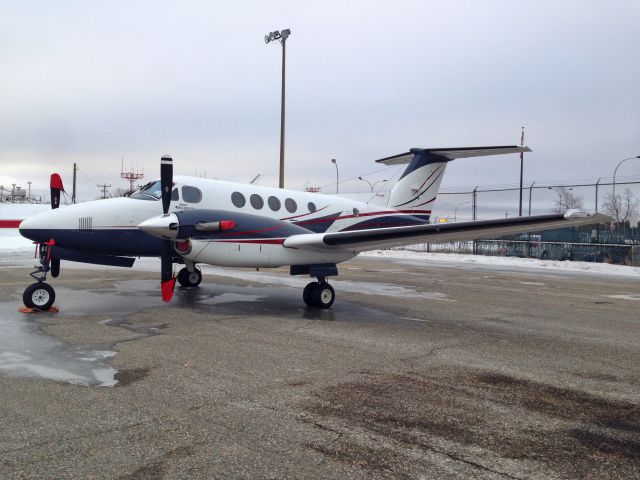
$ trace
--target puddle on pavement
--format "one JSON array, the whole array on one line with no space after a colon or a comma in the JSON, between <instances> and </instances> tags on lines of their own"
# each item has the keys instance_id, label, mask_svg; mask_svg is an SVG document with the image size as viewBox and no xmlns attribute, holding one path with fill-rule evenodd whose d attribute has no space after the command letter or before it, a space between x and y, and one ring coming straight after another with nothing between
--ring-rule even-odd
<instances>
[{"instance_id":1,"label":"puddle on pavement","mask_svg":"<svg viewBox=\"0 0 640 480\"><path fill-rule=\"evenodd\" d=\"M425 293L390 284L346 281L332 281L338 293L338 300L330 310L319 310L306 307L302 301L302 289L310 279L242 271L205 268L205 272L250 281L254 285L238 286L205 282L197 289L176 288L170 308L189 308L206 313L221 315L263 316L270 315L300 319L302 328L309 320L381 323L413 323L411 319L404 319L387 312L339 299L340 291L418 298L445 299L446 295L435 292ZM114 377L116 371L111 365L111 359L117 353L107 347L91 345L73 345L43 331L36 315L30 316L16 312L18 301L0 303L0 373L15 377L44 378L73 384L91 386L112 386L116 384ZM61 309L57 316L97 315L110 317L99 321L107 325L128 326L127 316L145 308L165 306L160 298L159 285L153 280L132 279L119 281L111 285L80 290L55 285L57 299L56 305ZM157 328L152 331L138 331L150 335L159 333Z\"/></svg>"},{"instance_id":2,"label":"puddle on pavement","mask_svg":"<svg viewBox=\"0 0 640 480\"><path fill-rule=\"evenodd\" d=\"M111 386L115 384L114 375L117 371L109 365L109 359L115 355L115 351L89 348L85 346L71 345L51 335L44 333L36 321L25 318L25 314L16 312L16 305L12 302L0 303L0 368L3 374L14 377L44 378L78 385Z\"/></svg>"}]
</instances>

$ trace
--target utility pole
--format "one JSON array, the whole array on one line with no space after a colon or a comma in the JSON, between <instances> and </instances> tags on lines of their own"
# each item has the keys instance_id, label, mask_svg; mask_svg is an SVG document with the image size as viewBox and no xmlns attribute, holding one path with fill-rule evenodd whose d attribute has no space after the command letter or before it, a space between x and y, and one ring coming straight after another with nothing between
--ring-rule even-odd
<instances>
[{"instance_id":1,"label":"utility pole","mask_svg":"<svg viewBox=\"0 0 640 480\"><path fill-rule=\"evenodd\" d=\"M107 198L106 189L111 187L111 185L109 184L99 184L98 187L102 192L102 199L106 199Z\"/></svg>"},{"instance_id":2,"label":"utility pole","mask_svg":"<svg viewBox=\"0 0 640 480\"><path fill-rule=\"evenodd\" d=\"M279 40L282 46L282 69L281 92L281 120L280 143L280 160L279 183L279 188L284 188L284 151L285 129L285 74L286 52L286 41L291 33L291 29L283 29L285 30L271 32L264 37L265 43L267 44L275 40Z\"/></svg>"},{"instance_id":3,"label":"utility pole","mask_svg":"<svg viewBox=\"0 0 640 480\"><path fill-rule=\"evenodd\" d=\"M529 198L528 211L528 215L531 216L531 210L532 194L532 190L535 183L535 181L530 185L529 190Z\"/></svg>"},{"instance_id":4,"label":"utility pole","mask_svg":"<svg viewBox=\"0 0 640 480\"><path fill-rule=\"evenodd\" d=\"M598 210L598 196L599 184L601 180L601 178L599 178L595 186L595 211L597 214ZM615 199L614 200L615 202Z\"/></svg>"},{"instance_id":5,"label":"utility pole","mask_svg":"<svg viewBox=\"0 0 640 480\"><path fill-rule=\"evenodd\" d=\"M72 195L72 204L76 204L76 185L77 169L77 165L75 162L73 165L73 176Z\"/></svg>"},{"instance_id":6,"label":"utility pole","mask_svg":"<svg viewBox=\"0 0 640 480\"><path fill-rule=\"evenodd\" d=\"M472 213L474 222L477 218L477 192L478 186L476 186L473 191L472 194Z\"/></svg>"},{"instance_id":7,"label":"utility pole","mask_svg":"<svg viewBox=\"0 0 640 480\"><path fill-rule=\"evenodd\" d=\"M27 182L28 186L28 193L27 202L30 203L31 203L31 187L32 181L29 181Z\"/></svg>"},{"instance_id":8,"label":"utility pole","mask_svg":"<svg viewBox=\"0 0 640 480\"><path fill-rule=\"evenodd\" d=\"M15 203L15 188L16 184L14 182L12 185L12 203Z\"/></svg>"}]
</instances>

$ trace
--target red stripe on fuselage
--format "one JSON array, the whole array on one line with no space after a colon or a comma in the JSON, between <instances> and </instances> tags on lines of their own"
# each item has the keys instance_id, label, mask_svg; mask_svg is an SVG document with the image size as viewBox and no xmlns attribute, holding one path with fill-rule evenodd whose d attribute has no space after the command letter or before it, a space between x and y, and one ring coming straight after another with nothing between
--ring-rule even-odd
<instances>
[{"instance_id":1,"label":"red stripe on fuselage","mask_svg":"<svg viewBox=\"0 0 640 480\"><path fill-rule=\"evenodd\" d=\"M18 228L22 221L23 220L0 220L0 228Z\"/></svg>"},{"instance_id":2,"label":"red stripe on fuselage","mask_svg":"<svg viewBox=\"0 0 640 480\"><path fill-rule=\"evenodd\" d=\"M379 215L383 216L387 215L404 214L430 214L432 210L391 210L387 211L370 212L361 213L357 216L352 214L353 215L348 215L333 217L325 217L318 219L313 219L295 222L296 225L302 225L316 223L322 223L339 220L372 216ZM428 203L433 200L428 201L424 203Z\"/></svg>"}]
</instances>

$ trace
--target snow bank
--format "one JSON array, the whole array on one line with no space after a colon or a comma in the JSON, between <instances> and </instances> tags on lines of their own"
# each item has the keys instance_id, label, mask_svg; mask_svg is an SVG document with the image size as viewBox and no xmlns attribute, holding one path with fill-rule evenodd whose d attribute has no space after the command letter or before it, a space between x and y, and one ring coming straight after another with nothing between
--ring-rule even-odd
<instances>
[{"instance_id":1,"label":"snow bank","mask_svg":"<svg viewBox=\"0 0 640 480\"><path fill-rule=\"evenodd\" d=\"M595 263L571 261L562 261L542 260L526 258L489 256L447 253L435 253L393 250L377 250L363 253L359 256L419 261L433 263L441 263L471 265L483 265L495 267L523 268L561 271L584 272L605 275L612 275L636 277L640 277L640 268L631 266L615 265L604 263Z\"/></svg>"},{"instance_id":2,"label":"snow bank","mask_svg":"<svg viewBox=\"0 0 640 480\"><path fill-rule=\"evenodd\" d=\"M17 229L0 229L0 253L9 252L31 250L34 248L32 241L21 236Z\"/></svg>"}]
</instances>

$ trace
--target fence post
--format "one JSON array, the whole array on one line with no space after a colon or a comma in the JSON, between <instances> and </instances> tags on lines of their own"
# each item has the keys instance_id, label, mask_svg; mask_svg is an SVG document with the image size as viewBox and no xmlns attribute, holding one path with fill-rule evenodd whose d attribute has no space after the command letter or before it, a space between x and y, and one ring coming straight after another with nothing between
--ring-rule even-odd
<instances>
[{"instance_id":1,"label":"fence post","mask_svg":"<svg viewBox=\"0 0 640 480\"><path fill-rule=\"evenodd\" d=\"M528 215L531 216L531 211L532 193L532 189L535 183L535 181L530 185L529 190L529 196L528 211Z\"/></svg>"}]
</instances>

